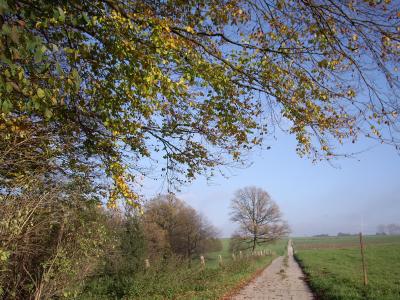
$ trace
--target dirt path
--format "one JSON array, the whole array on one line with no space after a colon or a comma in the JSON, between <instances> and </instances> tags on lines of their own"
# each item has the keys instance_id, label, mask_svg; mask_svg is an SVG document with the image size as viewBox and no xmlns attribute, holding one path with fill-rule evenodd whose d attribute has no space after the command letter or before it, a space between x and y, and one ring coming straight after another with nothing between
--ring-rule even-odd
<instances>
[{"instance_id":1,"label":"dirt path","mask_svg":"<svg viewBox=\"0 0 400 300\"><path fill-rule=\"evenodd\" d=\"M290 240L288 246L288 255L286 259L282 256L277 258L263 271L261 275L240 291L238 294L231 298L231 300L257 299L270 300L280 299L291 300L306 300L313 299L313 296L309 288L303 279L304 274L293 257L293 249Z\"/></svg>"}]
</instances>

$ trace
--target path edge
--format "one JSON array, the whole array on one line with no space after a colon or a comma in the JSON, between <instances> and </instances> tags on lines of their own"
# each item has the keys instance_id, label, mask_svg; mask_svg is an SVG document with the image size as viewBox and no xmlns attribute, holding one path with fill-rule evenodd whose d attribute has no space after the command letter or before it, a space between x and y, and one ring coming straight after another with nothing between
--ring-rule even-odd
<instances>
[{"instance_id":1,"label":"path edge","mask_svg":"<svg viewBox=\"0 0 400 300\"><path fill-rule=\"evenodd\" d=\"M252 282L258 277L260 276L263 271L267 268L277 259L282 256L277 256L268 263L268 264L254 272L249 279L245 280L242 281L238 283L231 289L218 299L221 300L229 300L239 292L239 291Z\"/></svg>"},{"instance_id":2,"label":"path edge","mask_svg":"<svg viewBox=\"0 0 400 300\"><path fill-rule=\"evenodd\" d=\"M318 300L322 299L320 294L319 291L317 291L313 285L311 280L310 275L307 271L306 273L305 267L302 260L298 257L295 249L292 243L293 253L293 257L297 264L298 264L304 275L303 280L306 283L310 290L313 296L313 300Z\"/></svg>"}]
</instances>

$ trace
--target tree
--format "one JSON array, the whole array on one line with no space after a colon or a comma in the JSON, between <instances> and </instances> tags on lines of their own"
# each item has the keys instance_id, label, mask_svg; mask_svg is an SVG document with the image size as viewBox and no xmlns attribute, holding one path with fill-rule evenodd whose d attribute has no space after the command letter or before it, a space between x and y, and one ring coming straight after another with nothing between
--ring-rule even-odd
<instances>
[{"instance_id":1,"label":"tree","mask_svg":"<svg viewBox=\"0 0 400 300\"><path fill-rule=\"evenodd\" d=\"M117 199L124 198L133 206L138 205L137 185L142 175L149 175L149 163L159 166L169 185L175 185L201 174L210 176L218 166L242 163L242 154L261 144L266 133L272 133L274 125L287 124L286 129L297 137L299 155L310 155L313 159L332 158L335 154L335 142L355 141L360 134L398 146L399 82L397 71L399 63L399 1L329 1L260 0L130 1L100 0L91 1L1 0L0 5L0 96L0 127L19 129L18 124L22 117L30 127L35 124L52 131L58 140L68 138L74 146L64 149L69 152L82 151L86 155L82 163L98 162L103 175L109 179L108 199L110 207L115 207ZM65 171L73 164L73 160L61 166ZM9 143L11 139L5 138L0 143Z\"/></svg>"},{"instance_id":2,"label":"tree","mask_svg":"<svg viewBox=\"0 0 400 300\"><path fill-rule=\"evenodd\" d=\"M274 241L284 236L289 233L289 228L286 222L282 220L282 216L278 205L273 201L268 193L260 188L254 187L245 187L245 188L237 190L231 204L231 220L238 223L240 227L238 231L234 236L234 241L239 244L237 247L242 247L246 249L251 248L253 252L257 245ZM240 244L244 245L246 246L240 246Z\"/></svg>"},{"instance_id":3,"label":"tree","mask_svg":"<svg viewBox=\"0 0 400 300\"><path fill-rule=\"evenodd\" d=\"M400 225L392 223L392 224L385 225L381 224L377 227L377 235L400 235Z\"/></svg>"},{"instance_id":4,"label":"tree","mask_svg":"<svg viewBox=\"0 0 400 300\"><path fill-rule=\"evenodd\" d=\"M389 235L400 235L400 225L392 223L393 224L388 224L387 226L387 230Z\"/></svg>"},{"instance_id":5,"label":"tree","mask_svg":"<svg viewBox=\"0 0 400 300\"><path fill-rule=\"evenodd\" d=\"M109 238L108 243L105 248L106 255L102 259L104 263L104 268L99 268L99 271L97 275L114 277L115 281L119 281L124 277L133 277L139 270L143 269L143 260L146 255L146 249L144 231L140 214L128 206L123 213L117 210L108 211L107 214L106 223L102 224L109 233Z\"/></svg>"},{"instance_id":6,"label":"tree","mask_svg":"<svg viewBox=\"0 0 400 300\"><path fill-rule=\"evenodd\" d=\"M149 250L154 256L158 256L163 253L166 255L172 253L186 258L190 264L192 256L216 247L216 239L217 233L215 228L211 225L199 214L192 208L188 206L182 201L172 195L164 195L151 200L145 207L144 220L146 237L150 238L149 242Z\"/></svg>"},{"instance_id":7,"label":"tree","mask_svg":"<svg viewBox=\"0 0 400 300\"><path fill-rule=\"evenodd\" d=\"M382 224L381 224L377 226L377 230L376 235L384 235L388 234L386 232L386 226Z\"/></svg>"}]
</instances>

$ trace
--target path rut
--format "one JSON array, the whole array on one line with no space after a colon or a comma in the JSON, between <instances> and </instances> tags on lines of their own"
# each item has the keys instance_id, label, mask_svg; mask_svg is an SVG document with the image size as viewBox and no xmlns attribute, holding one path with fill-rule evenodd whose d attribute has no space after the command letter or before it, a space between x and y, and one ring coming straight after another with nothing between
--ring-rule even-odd
<instances>
[{"instance_id":1,"label":"path rut","mask_svg":"<svg viewBox=\"0 0 400 300\"><path fill-rule=\"evenodd\" d=\"M251 299L260 300L310 300L314 298L308 286L304 280L304 275L298 264L294 259L293 254L293 250L291 240L288 241L288 251L287 262L285 262L285 258L281 256L275 259L258 277L245 287L237 294L230 299L233 300L247 300Z\"/></svg>"}]
</instances>

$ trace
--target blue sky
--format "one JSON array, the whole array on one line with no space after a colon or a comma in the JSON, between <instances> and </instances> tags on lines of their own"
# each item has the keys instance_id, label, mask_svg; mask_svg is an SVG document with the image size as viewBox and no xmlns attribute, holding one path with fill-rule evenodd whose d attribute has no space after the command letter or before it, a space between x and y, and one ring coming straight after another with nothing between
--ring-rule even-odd
<instances>
[{"instance_id":1,"label":"blue sky","mask_svg":"<svg viewBox=\"0 0 400 300\"><path fill-rule=\"evenodd\" d=\"M313 235L322 233L335 234L339 232L354 232L375 233L377 224L400 223L400 157L393 147L385 145L377 145L371 149L358 155L354 158L345 158L335 161L335 168L325 162L315 164L309 159L299 157L295 152L295 141L293 137L283 133L278 136L277 141L270 141L271 149L263 151L255 151L252 155L253 166L245 169L234 169L228 179L220 176L214 178L211 184L201 177L190 185L184 187L177 195L208 218L220 231L221 236L228 236L234 231L235 226L229 219L229 208L231 199L235 190L250 185L254 185L265 189L280 206L285 218L291 226L293 236ZM342 148L347 152L362 150L371 147L371 142L363 140L354 146ZM156 182L144 188L149 193L157 186Z\"/></svg>"}]
</instances>

